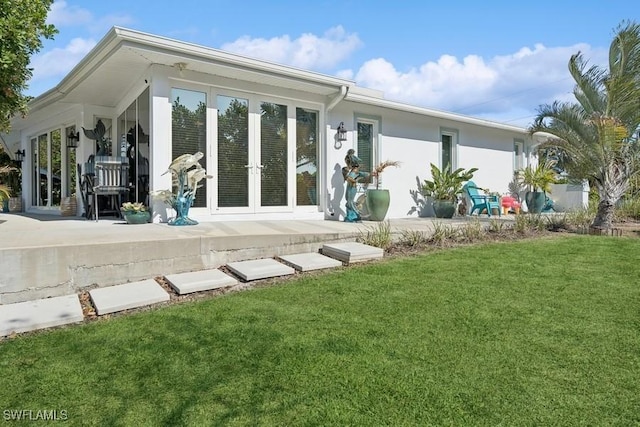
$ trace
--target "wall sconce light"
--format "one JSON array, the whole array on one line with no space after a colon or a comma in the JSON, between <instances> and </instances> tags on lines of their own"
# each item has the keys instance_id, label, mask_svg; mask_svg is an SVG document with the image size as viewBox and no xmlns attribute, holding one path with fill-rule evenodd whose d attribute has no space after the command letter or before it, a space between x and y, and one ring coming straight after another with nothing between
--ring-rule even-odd
<instances>
[{"instance_id":1,"label":"wall sconce light","mask_svg":"<svg viewBox=\"0 0 640 427\"><path fill-rule=\"evenodd\" d=\"M337 129L337 141L342 142L347 140L346 133L347 135L347 131L344 126L344 122L340 122L340 123Z\"/></svg>"},{"instance_id":2,"label":"wall sconce light","mask_svg":"<svg viewBox=\"0 0 640 427\"><path fill-rule=\"evenodd\" d=\"M23 148L22 150L18 149L15 153L15 158L14 162L19 168L24 159L25 155L25 151Z\"/></svg>"},{"instance_id":3,"label":"wall sconce light","mask_svg":"<svg viewBox=\"0 0 640 427\"><path fill-rule=\"evenodd\" d=\"M76 132L70 132L67 136L67 141L66 145L68 149L75 149L78 147L78 143L80 139L79 132L80 131Z\"/></svg>"}]
</instances>

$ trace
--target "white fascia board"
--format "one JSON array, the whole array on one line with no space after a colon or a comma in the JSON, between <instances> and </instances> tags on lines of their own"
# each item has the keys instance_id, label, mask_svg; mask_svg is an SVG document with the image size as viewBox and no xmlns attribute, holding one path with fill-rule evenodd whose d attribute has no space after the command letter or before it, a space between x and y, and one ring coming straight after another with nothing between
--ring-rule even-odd
<instances>
[{"instance_id":1,"label":"white fascia board","mask_svg":"<svg viewBox=\"0 0 640 427\"><path fill-rule=\"evenodd\" d=\"M360 103L412 113L416 114L459 122L464 123L519 133L527 135L528 131L524 128L472 117L421 107L411 105L356 93L349 91L346 96L345 100Z\"/></svg>"}]
</instances>

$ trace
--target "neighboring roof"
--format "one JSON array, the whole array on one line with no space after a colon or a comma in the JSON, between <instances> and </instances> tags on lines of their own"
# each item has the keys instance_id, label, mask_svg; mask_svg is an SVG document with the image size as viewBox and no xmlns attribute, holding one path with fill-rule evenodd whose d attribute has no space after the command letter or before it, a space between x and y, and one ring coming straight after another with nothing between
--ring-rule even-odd
<instances>
[{"instance_id":1,"label":"neighboring roof","mask_svg":"<svg viewBox=\"0 0 640 427\"><path fill-rule=\"evenodd\" d=\"M110 107L118 105L135 84L149 75L149 68L155 64L208 74L239 80L303 91L324 96L337 97L347 88L345 100L433 117L526 134L524 128L447 112L415 106L385 99L382 92L357 86L353 81L244 56L220 50L120 27L113 27L105 36L71 71L57 86L29 102L29 109L33 112L59 101L67 103L86 103L88 99L95 104Z\"/></svg>"}]
</instances>

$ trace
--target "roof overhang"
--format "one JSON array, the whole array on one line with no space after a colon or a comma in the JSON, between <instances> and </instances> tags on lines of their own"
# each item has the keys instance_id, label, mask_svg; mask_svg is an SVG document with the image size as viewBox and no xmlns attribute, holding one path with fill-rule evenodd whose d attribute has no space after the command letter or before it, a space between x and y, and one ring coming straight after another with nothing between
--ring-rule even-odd
<instances>
[{"instance_id":1,"label":"roof overhang","mask_svg":"<svg viewBox=\"0 0 640 427\"><path fill-rule=\"evenodd\" d=\"M76 67L55 87L34 99L29 104L30 111L34 111L58 101L69 103L88 103L108 107L115 107L138 81L148 75L148 70L154 65L160 65L233 79L245 82L251 82L286 88L326 96L334 95L340 92L342 86L354 86L355 82L256 59L211 48L114 26L106 35Z\"/></svg>"}]
</instances>

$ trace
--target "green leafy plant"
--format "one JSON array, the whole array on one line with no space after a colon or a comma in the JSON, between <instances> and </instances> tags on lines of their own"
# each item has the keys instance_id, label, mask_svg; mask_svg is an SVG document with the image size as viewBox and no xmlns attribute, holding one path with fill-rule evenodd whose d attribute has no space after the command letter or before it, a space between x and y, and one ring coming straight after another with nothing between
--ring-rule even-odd
<instances>
[{"instance_id":1,"label":"green leafy plant","mask_svg":"<svg viewBox=\"0 0 640 427\"><path fill-rule=\"evenodd\" d=\"M430 164L432 180L425 180L422 189L424 196L431 197L435 200L446 200L456 202L458 194L462 192L463 184L472 179L473 175L478 169L474 168L466 170L461 167L451 172L450 165L446 165L444 169L440 170L434 163Z\"/></svg>"},{"instance_id":2,"label":"green leafy plant","mask_svg":"<svg viewBox=\"0 0 640 427\"><path fill-rule=\"evenodd\" d=\"M535 167L531 165L517 172L518 176L518 181L522 184L528 186L532 192L541 191L550 194L551 192L551 184L558 183L557 175L554 169L556 162L555 160L549 160L541 162Z\"/></svg>"}]
</instances>

